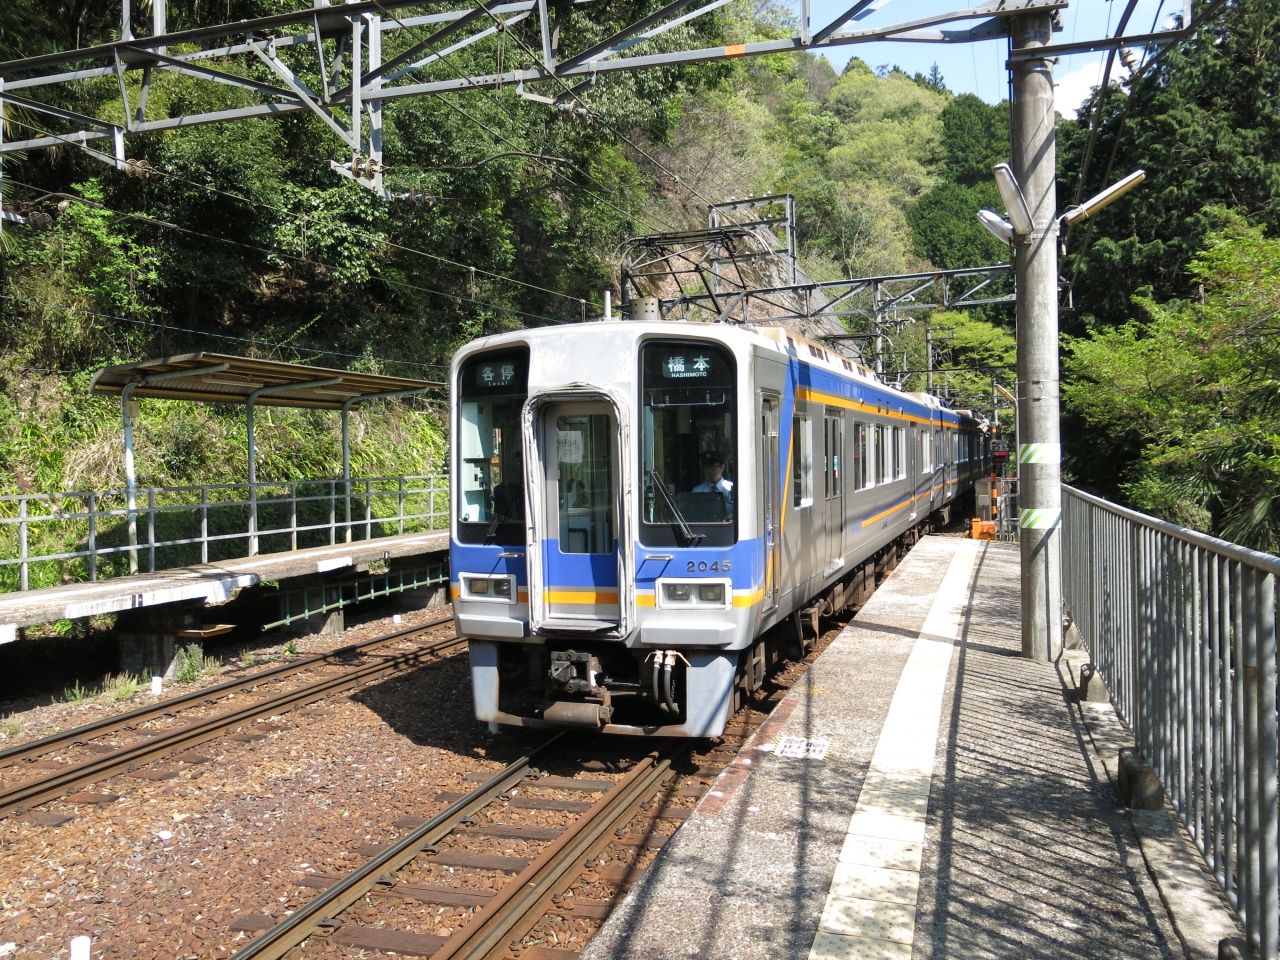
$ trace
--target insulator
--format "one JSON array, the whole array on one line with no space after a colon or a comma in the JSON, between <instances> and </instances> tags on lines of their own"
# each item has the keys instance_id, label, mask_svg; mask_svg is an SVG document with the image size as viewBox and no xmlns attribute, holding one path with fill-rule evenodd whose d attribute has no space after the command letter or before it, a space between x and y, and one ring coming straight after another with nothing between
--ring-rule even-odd
<instances>
[{"instance_id":1,"label":"insulator","mask_svg":"<svg viewBox=\"0 0 1280 960\"><path fill-rule=\"evenodd\" d=\"M64 199L57 204L57 210L59 214L64 214L70 208L70 201Z\"/></svg>"},{"instance_id":2,"label":"insulator","mask_svg":"<svg viewBox=\"0 0 1280 960\"><path fill-rule=\"evenodd\" d=\"M357 156L352 159L350 167L352 176L359 177L363 176L364 164L364 160L360 157Z\"/></svg>"},{"instance_id":3,"label":"insulator","mask_svg":"<svg viewBox=\"0 0 1280 960\"><path fill-rule=\"evenodd\" d=\"M31 214L27 217L27 223L34 231L43 231L51 229L53 225L52 217L49 214L42 211L38 211Z\"/></svg>"},{"instance_id":4,"label":"insulator","mask_svg":"<svg viewBox=\"0 0 1280 960\"><path fill-rule=\"evenodd\" d=\"M376 179L380 168L377 160L371 157L365 164L365 174L366 178L371 180Z\"/></svg>"},{"instance_id":5,"label":"insulator","mask_svg":"<svg viewBox=\"0 0 1280 960\"><path fill-rule=\"evenodd\" d=\"M145 179L149 177L153 169L150 163L144 159L129 159L125 161L124 171L127 176Z\"/></svg>"}]
</instances>

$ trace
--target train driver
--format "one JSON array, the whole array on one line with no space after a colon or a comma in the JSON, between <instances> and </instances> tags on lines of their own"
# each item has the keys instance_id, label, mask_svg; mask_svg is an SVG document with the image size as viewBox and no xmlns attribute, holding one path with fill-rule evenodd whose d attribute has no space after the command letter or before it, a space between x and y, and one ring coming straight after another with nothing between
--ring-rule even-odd
<instances>
[{"instance_id":1,"label":"train driver","mask_svg":"<svg viewBox=\"0 0 1280 960\"><path fill-rule=\"evenodd\" d=\"M693 492L698 493L719 492L725 501L726 515L731 519L733 515L733 481L725 479L725 456L718 451L708 450L703 452L700 459L704 481L693 488Z\"/></svg>"}]
</instances>

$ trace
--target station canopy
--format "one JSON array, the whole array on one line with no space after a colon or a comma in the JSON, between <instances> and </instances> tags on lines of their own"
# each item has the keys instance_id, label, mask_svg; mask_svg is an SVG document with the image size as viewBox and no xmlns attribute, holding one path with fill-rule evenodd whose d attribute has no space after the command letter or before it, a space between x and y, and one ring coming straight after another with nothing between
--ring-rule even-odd
<instances>
[{"instance_id":1,"label":"station canopy","mask_svg":"<svg viewBox=\"0 0 1280 960\"><path fill-rule=\"evenodd\" d=\"M441 382L355 372L300 364L207 352L197 352L106 367L95 375L90 388L93 394L115 396L128 394L132 397L219 403L241 403L284 407L341 410L368 400L419 393L446 386Z\"/></svg>"}]
</instances>

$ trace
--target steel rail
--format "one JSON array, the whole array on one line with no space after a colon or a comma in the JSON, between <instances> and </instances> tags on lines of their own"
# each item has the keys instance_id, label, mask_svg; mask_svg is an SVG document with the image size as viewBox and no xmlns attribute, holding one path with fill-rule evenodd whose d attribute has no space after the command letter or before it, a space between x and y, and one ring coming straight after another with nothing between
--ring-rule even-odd
<instances>
[{"instance_id":1,"label":"steel rail","mask_svg":"<svg viewBox=\"0 0 1280 960\"><path fill-rule=\"evenodd\" d=\"M514 934L521 936L534 926L569 875L582 869L583 862L595 845L619 824L630 819L638 807L668 773L671 765L670 755L651 754L639 763L605 796L600 799L539 856L513 879L460 930L432 956L432 960L491 960L505 956L509 951L508 942Z\"/></svg>"},{"instance_id":2,"label":"steel rail","mask_svg":"<svg viewBox=\"0 0 1280 960\"><path fill-rule=\"evenodd\" d=\"M260 685L265 682L276 681L319 665L329 664L336 660L367 653L379 647L451 621L453 617L445 617L427 623L277 666L243 678L231 680L73 728L0 751L0 769L43 755L64 746L72 746L173 713L183 707L209 703L211 697L218 697Z\"/></svg>"},{"instance_id":3,"label":"steel rail","mask_svg":"<svg viewBox=\"0 0 1280 960\"><path fill-rule=\"evenodd\" d=\"M320 930L322 922L332 919L365 896L387 874L402 868L433 844L461 825L463 820L477 812L529 775L533 759L565 735L557 734L527 756L520 758L416 829L319 894L280 923L264 932L232 956L231 960L278 960Z\"/></svg>"},{"instance_id":4,"label":"steel rail","mask_svg":"<svg viewBox=\"0 0 1280 960\"><path fill-rule=\"evenodd\" d=\"M134 745L80 764L31 784L24 784L0 794L0 818L25 811L30 807L61 796L71 787L100 780L120 771L231 733L236 727L265 715L269 715L321 699L327 695L427 661L429 657L467 642L466 638L456 636L407 653L397 655L334 677L323 679L253 704L206 719L201 719L148 742Z\"/></svg>"}]
</instances>

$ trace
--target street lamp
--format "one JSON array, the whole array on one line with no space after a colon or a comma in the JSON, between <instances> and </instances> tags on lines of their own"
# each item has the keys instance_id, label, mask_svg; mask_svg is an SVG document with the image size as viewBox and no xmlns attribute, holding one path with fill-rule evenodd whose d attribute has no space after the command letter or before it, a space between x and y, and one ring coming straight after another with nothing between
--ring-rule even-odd
<instances>
[{"instance_id":1,"label":"street lamp","mask_svg":"<svg viewBox=\"0 0 1280 960\"><path fill-rule=\"evenodd\" d=\"M1015 235L1014 228L1010 223L991 211L983 209L978 211L977 216L982 226L998 240L1006 244L1012 243Z\"/></svg>"},{"instance_id":2,"label":"street lamp","mask_svg":"<svg viewBox=\"0 0 1280 960\"><path fill-rule=\"evenodd\" d=\"M994 167L994 178L1002 199L1008 212L1009 221L1017 235L1029 235L1035 227L1030 209L1010 165L1002 162Z\"/></svg>"},{"instance_id":3,"label":"street lamp","mask_svg":"<svg viewBox=\"0 0 1280 960\"><path fill-rule=\"evenodd\" d=\"M1134 188L1145 180L1145 171L1140 169L1131 174L1102 191L1079 206L1069 209L1061 218L1067 225L1072 226L1090 217Z\"/></svg>"},{"instance_id":4,"label":"street lamp","mask_svg":"<svg viewBox=\"0 0 1280 960\"><path fill-rule=\"evenodd\" d=\"M1012 243L1015 237L1028 235L1034 230L1034 226L1028 205L1011 167L1002 162L994 167L994 178L1008 212L1008 220L989 210L979 210L977 216L982 226L1001 242ZM1140 169L1108 187L1080 205L1072 207L1058 218L1060 222L1073 226L1087 219L1127 193L1145 180L1145 171Z\"/></svg>"}]
</instances>

